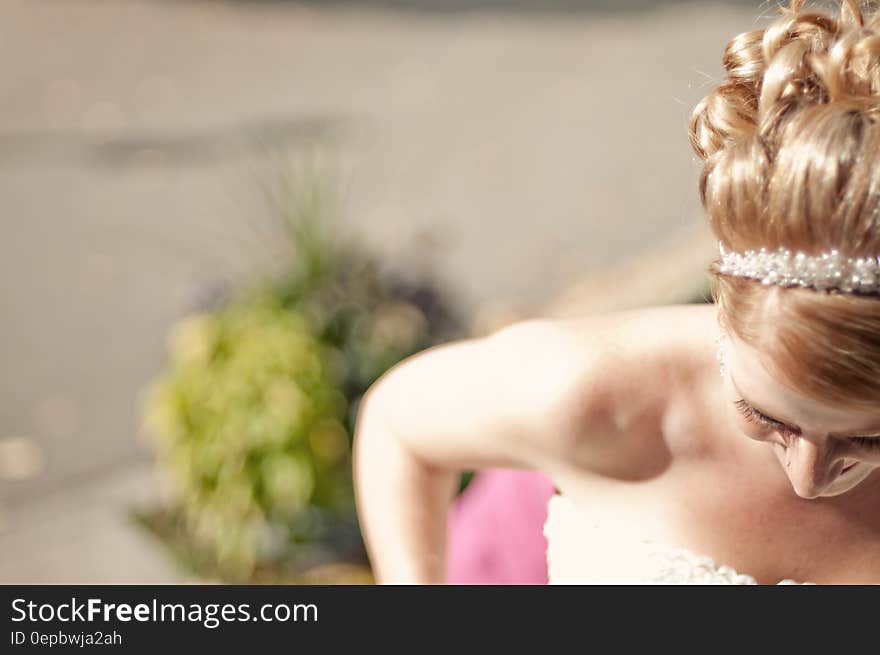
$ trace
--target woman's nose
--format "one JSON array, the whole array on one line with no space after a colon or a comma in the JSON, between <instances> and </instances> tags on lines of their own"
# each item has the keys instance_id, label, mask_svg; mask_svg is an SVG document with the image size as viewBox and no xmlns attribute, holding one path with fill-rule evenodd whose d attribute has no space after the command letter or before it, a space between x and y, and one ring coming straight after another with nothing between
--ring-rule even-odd
<instances>
[{"instance_id":1,"label":"woman's nose","mask_svg":"<svg viewBox=\"0 0 880 655\"><path fill-rule=\"evenodd\" d=\"M793 439L790 444L786 454L789 477L796 493L803 498L816 498L828 483L827 476L833 462L830 444L819 442L801 436Z\"/></svg>"}]
</instances>

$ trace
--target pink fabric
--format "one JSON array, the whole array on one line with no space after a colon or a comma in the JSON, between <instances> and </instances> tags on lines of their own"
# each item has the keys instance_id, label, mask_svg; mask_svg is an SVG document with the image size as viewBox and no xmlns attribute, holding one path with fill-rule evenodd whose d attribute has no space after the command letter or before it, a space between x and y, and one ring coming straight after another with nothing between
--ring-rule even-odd
<instances>
[{"instance_id":1,"label":"pink fabric","mask_svg":"<svg viewBox=\"0 0 880 655\"><path fill-rule=\"evenodd\" d=\"M447 583L452 584L547 584L546 541L543 535L543 526L547 516L547 503L554 491L553 483L543 474L532 471L493 469L478 473L452 507L449 520L447 559Z\"/></svg>"}]
</instances>

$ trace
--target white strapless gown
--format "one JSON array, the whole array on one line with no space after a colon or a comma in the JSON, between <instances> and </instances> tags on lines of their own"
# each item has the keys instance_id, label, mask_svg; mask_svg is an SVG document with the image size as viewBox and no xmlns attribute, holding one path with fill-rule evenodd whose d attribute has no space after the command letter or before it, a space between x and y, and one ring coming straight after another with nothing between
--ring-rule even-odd
<instances>
[{"instance_id":1,"label":"white strapless gown","mask_svg":"<svg viewBox=\"0 0 880 655\"><path fill-rule=\"evenodd\" d=\"M679 547L634 537L628 526L614 525L608 520L602 520L578 507L566 496L555 493L548 502L548 516L542 531L548 542L547 555L549 584L638 584L757 585L756 580L751 576L739 573L729 566L718 566L711 558ZM777 584L808 584L786 579Z\"/></svg>"}]
</instances>

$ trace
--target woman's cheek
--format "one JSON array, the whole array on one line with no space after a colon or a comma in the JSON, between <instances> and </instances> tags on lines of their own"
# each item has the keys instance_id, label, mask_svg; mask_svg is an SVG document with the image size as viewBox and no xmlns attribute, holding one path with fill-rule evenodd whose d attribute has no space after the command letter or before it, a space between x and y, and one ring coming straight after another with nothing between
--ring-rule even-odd
<instances>
[{"instance_id":1,"label":"woman's cheek","mask_svg":"<svg viewBox=\"0 0 880 655\"><path fill-rule=\"evenodd\" d=\"M772 441L774 434L774 430L747 420L741 416L737 420L738 427L745 436L757 441Z\"/></svg>"}]
</instances>

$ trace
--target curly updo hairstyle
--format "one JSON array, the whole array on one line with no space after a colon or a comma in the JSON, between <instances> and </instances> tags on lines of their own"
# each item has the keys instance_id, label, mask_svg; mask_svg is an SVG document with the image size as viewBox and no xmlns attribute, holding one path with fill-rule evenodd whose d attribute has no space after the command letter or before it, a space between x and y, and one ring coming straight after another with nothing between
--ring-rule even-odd
<instances>
[{"instance_id":1,"label":"curly updo hairstyle","mask_svg":"<svg viewBox=\"0 0 880 655\"><path fill-rule=\"evenodd\" d=\"M723 55L724 79L696 106L690 121L691 144L703 163L699 186L700 197L713 231L726 248L740 250L783 247L813 255L833 248L848 256L880 256L880 12L851 0L840 1L838 17L805 7L803 0L793 0L770 27L741 34L728 43ZM758 350L766 368L791 388L807 396L842 408L880 408L880 298L796 288L785 289L719 273L716 261L709 270L717 278L713 291L724 327Z\"/></svg>"}]
</instances>

